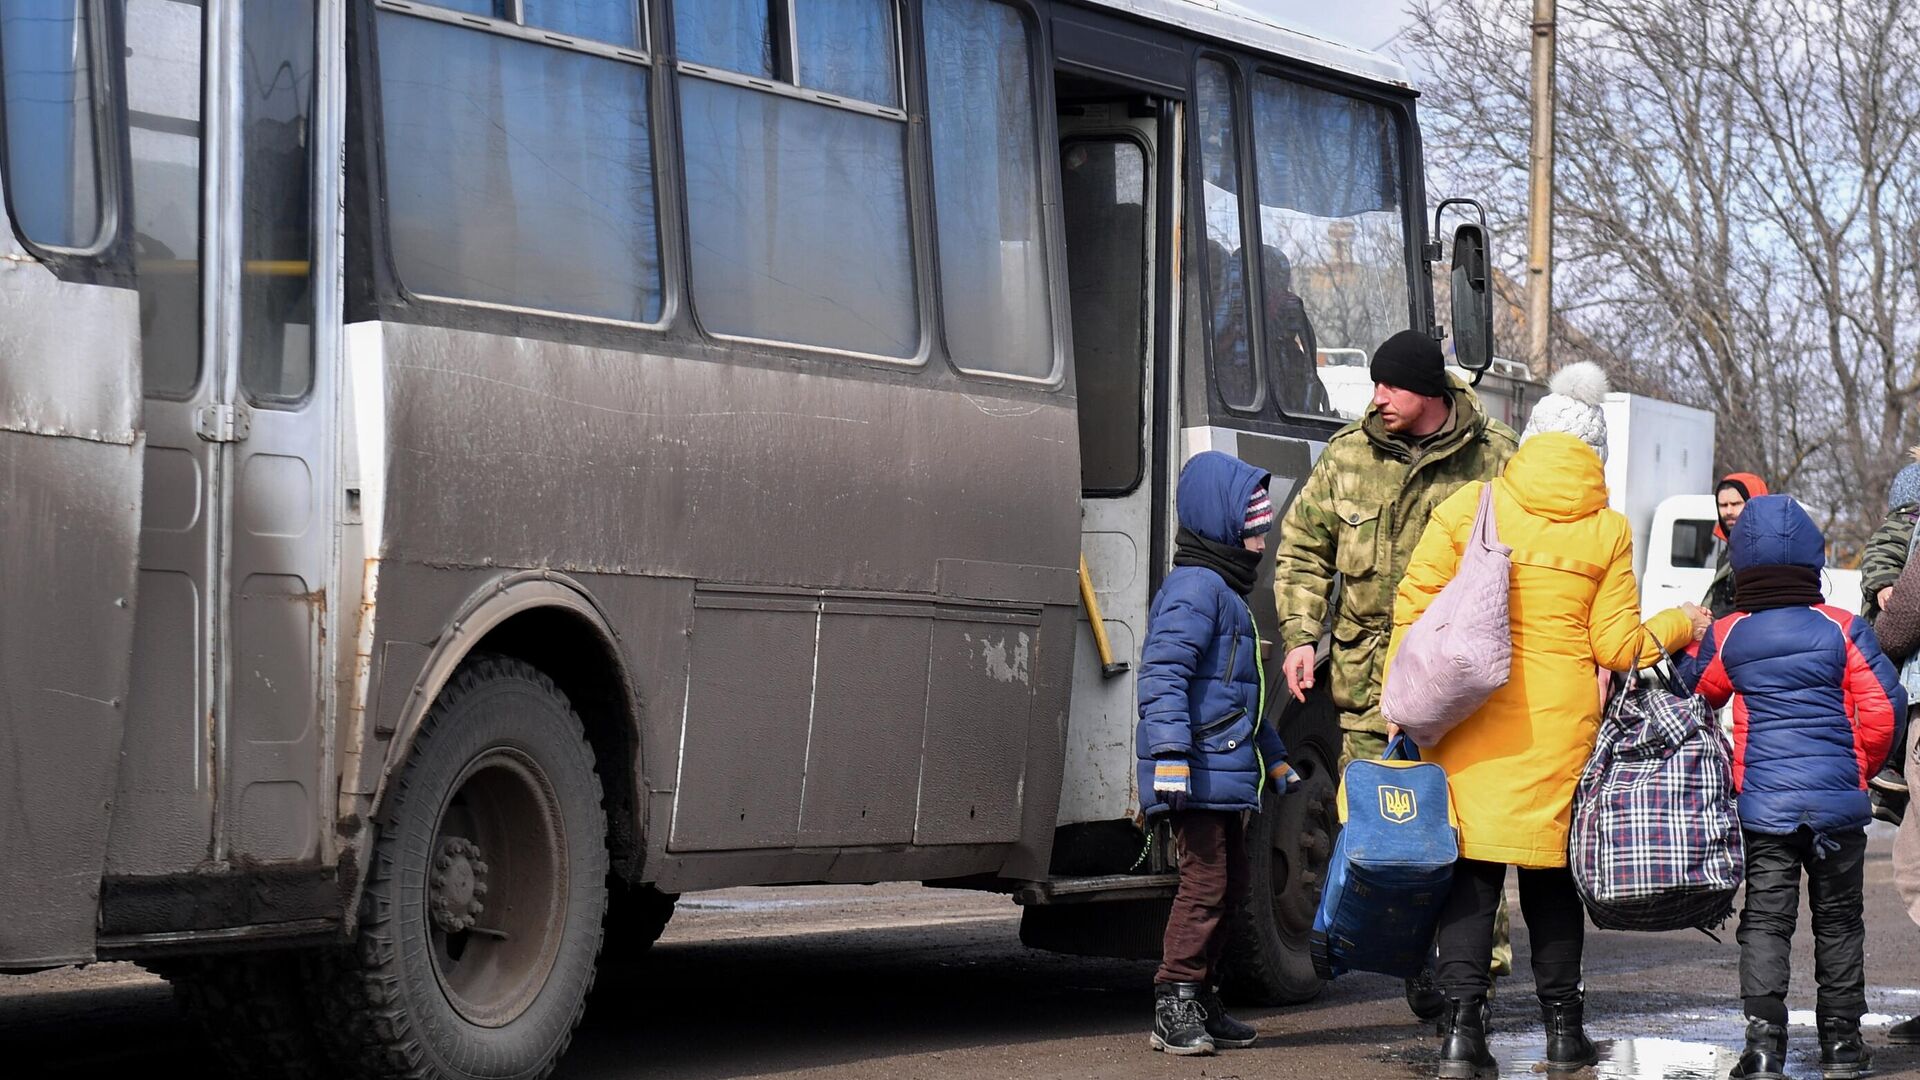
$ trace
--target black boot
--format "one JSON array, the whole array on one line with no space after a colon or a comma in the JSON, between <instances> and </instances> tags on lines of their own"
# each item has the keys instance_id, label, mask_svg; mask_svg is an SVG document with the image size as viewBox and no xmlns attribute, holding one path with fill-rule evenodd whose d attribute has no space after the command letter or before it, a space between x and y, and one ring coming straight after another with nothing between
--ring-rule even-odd
<instances>
[{"instance_id":1,"label":"black boot","mask_svg":"<svg viewBox=\"0 0 1920 1080\"><path fill-rule=\"evenodd\" d=\"M1821 1071L1826 1080L1854 1080L1867 1074L1871 1067L1872 1053L1865 1045L1857 1019L1823 1017L1818 1020Z\"/></svg>"},{"instance_id":2,"label":"black boot","mask_svg":"<svg viewBox=\"0 0 1920 1080\"><path fill-rule=\"evenodd\" d=\"M1405 981L1405 993L1407 1004L1417 1019L1427 1022L1439 1020L1447 1010L1447 1000L1434 984L1431 968Z\"/></svg>"},{"instance_id":3,"label":"black boot","mask_svg":"<svg viewBox=\"0 0 1920 1080\"><path fill-rule=\"evenodd\" d=\"M1915 1017L1890 1026L1886 1032L1888 1042L1898 1045L1913 1045L1920 1044L1920 1017Z\"/></svg>"},{"instance_id":4,"label":"black boot","mask_svg":"<svg viewBox=\"0 0 1920 1080\"><path fill-rule=\"evenodd\" d=\"M1572 1071L1597 1063L1598 1056L1595 1046L1585 1033L1583 1024L1584 994L1579 993L1562 1002L1540 1002L1547 1041L1547 1066L1551 1072Z\"/></svg>"},{"instance_id":5,"label":"black boot","mask_svg":"<svg viewBox=\"0 0 1920 1080\"><path fill-rule=\"evenodd\" d=\"M1449 999L1437 1076L1446 1080L1471 1080L1483 1070L1492 1070L1498 1064L1487 1048L1488 1003L1483 996L1463 1000Z\"/></svg>"},{"instance_id":6,"label":"black boot","mask_svg":"<svg viewBox=\"0 0 1920 1080\"><path fill-rule=\"evenodd\" d=\"M1757 1018L1750 1017L1747 1024L1745 1046L1739 1061L1729 1075L1732 1080L1785 1080L1785 1069L1787 1058L1787 1032L1785 1027Z\"/></svg>"},{"instance_id":7,"label":"black boot","mask_svg":"<svg viewBox=\"0 0 1920 1080\"><path fill-rule=\"evenodd\" d=\"M1215 1043L1208 1033L1207 1014L1199 1001L1204 988L1199 983L1157 983L1154 1022L1150 1043L1153 1049L1176 1055L1209 1055L1215 1053Z\"/></svg>"},{"instance_id":8,"label":"black boot","mask_svg":"<svg viewBox=\"0 0 1920 1080\"><path fill-rule=\"evenodd\" d=\"M1218 987L1208 989L1200 995L1199 1002L1205 1017L1205 1030L1217 1049L1242 1049L1254 1046L1258 1033L1253 1027L1230 1016L1227 1012L1218 992Z\"/></svg>"}]
</instances>

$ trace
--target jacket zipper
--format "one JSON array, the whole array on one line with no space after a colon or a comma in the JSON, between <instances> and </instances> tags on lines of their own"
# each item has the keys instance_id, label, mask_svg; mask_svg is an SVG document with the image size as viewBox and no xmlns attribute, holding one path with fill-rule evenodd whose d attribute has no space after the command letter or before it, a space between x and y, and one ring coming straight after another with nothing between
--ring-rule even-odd
<instances>
[{"instance_id":1,"label":"jacket zipper","mask_svg":"<svg viewBox=\"0 0 1920 1080\"><path fill-rule=\"evenodd\" d=\"M1202 739L1223 729L1229 727L1247 713L1245 708L1235 708L1221 718L1197 730L1196 735Z\"/></svg>"}]
</instances>

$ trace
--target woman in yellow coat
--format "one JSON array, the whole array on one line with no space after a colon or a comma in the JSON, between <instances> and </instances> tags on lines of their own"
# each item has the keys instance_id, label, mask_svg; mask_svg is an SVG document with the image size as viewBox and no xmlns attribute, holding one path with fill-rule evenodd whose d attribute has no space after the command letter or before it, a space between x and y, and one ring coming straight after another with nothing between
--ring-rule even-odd
<instances>
[{"instance_id":1,"label":"woman in yellow coat","mask_svg":"<svg viewBox=\"0 0 1920 1080\"><path fill-rule=\"evenodd\" d=\"M1608 504L1604 473L1605 423L1599 406L1607 391L1605 375L1592 364L1576 364L1555 375L1549 395L1536 406L1518 451L1494 485L1493 507L1500 541L1513 549L1509 599L1513 647L1510 680L1424 756L1448 772L1460 826L1461 858L1439 924L1437 982L1449 1001L1439 1076L1466 1077L1494 1064L1484 1041L1494 914L1510 865L1519 868L1521 907L1531 940L1531 961L1547 1031L1549 1069L1574 1069L1595 1061L1594 1047L1584 1034L1580 971L1585 915L1568 867L1567 846L1572 794L1595 745L1602 707L1597 671L1630 672L1659 658L1654 639L1669 651L1684 648L1710 618L1693 604L1641 621L1630 524ZM1483 485L1470 483L1436 508L1397 592L1388 669L1406 631L1454 576L1472 531Z\"/></svg>"}]
</instances>

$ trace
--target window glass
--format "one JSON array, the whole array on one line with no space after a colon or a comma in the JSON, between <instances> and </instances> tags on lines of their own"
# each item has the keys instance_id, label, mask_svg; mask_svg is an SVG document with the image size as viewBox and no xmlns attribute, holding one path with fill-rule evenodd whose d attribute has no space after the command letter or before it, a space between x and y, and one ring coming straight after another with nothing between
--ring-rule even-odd
<instances>
[{"instance_id":1,"label":"window glass","mask_svg":"<svg viewBox=\"0 0 1920 1080\"><path fill-rule=\"evenodd\" d=\"M771 79L775 77L773 25L768 0L681 0L675 4L675 27L677 55L680 59L712 67Z\"/></svg>"},{"instance_id":2,"label":"window glass","mask_svg":"<svg viewBox=\"0 0 1920 1080\"><path fill-rule=\"evenodd\" d=\"M1063 208L1073 335L1073 361L1077 394L1083 490L1121 494L1134 488L1140 479L1143 456L1143 393L1147 356L1148 201L1146 159L1138 143L1117 140L1071 141L1062 152Z\"/></svg>"},{"instance_id":3,"label":"window glass","mask_svg":"<svg viewBox=\"0 0 1920 1080\"><path fill-rule=\"evenodd\" d=\"M899 84L892 0L796 0L796 28L800 70L799 85L833 94L891 107L899 107Z\"/></svg>"},{"instance_id":4,"label":"window glass","mask_svg":"<svg viewBox=\"0 0 1920 1080\"><path fill-rule=\"evenodd\" d=\"M312 383L311 203L308 135L313 95L314 55L314 16L310 4L282 3L246 5L241 9L245 80L242 89L242 148L245 156L242 217L243 258L240 296L242 385L255 400L294 401L304 397Z\"/></svg>"},{"instance_id":5,"label":"window glass","mask_svg":"<svg viewBox=\"0 0 1920 1080\"><path fill-rule=\"evenodd\" d=\"M989 0L929 0L925 7L929 123L934 167L936 215L946 340L954 362L965 368L1034 377L1048 377L1054 364L1037 152L1037 121L1032 91L1032 59L1026 23L1015 9Z\"/></svg>"},{"instance_id":6,"label":"window glass","mask_svg":"<svg viewBox=\"0 0 1920 1080\"><path fill-rule=\"evenodd\" d=\"M432 0L432 5L476 15L505 19L509 17L506 0Z\"/></svg>"},{"instance_id":7,"label":"window glass","mask_svg":"<svg viewBox=\"0 0 1920 1080\"><path fill-rule=\"evenodd\" d=\"M1679 519L1674 522L1672 533L1671 554L1672 566L1691 568L1705 568L1711 565L1715 552L1715 540L1714 529L1717 523L1713 520Z\"/></svg>"},{"instance_id":8,"label":"window glass","mask_svg":"<svg viewBox=\"0 0 1920 1080\"><path fill-rule=\"evenodd\" d=\"M201 216L200 207L202 60L202 7L164 0L126 0L126 69L131 167L132 244L139 300L144 392L151 397L176 398L188 395L198 382L201 365Z\"/></svg>"},{"instance_id":9,"label":"window glass","mask_svg":"<svg viewBox=\"0 0 1920 1080\"><path fill-rule=\"evenodd\" d=\"M523 0L522 17L525 25L549 30L576 37L631 47L639 47L639 23L633 0Z\"/></svg>"},{"instance_id":10,"label":"window glass","mask_svg":"<svg viewBox=\"0 0 1920 1080\"><path fill-rule=\"evenodd\" d=\"M402 283L416 293L642 322L656 322L661 312L660 262L647 116L647 70L638 65L384 12L379 21L388 208L394 258Z\"/></svg>"},{"instance_id":11,"label":"window glass","mask_svg":"<svg viewBox=\"0 0 1920 1080\"><path fill-rule=\"evenodd\" d=\"M703 325L711 332L903 358L918 354L919 332L904 164L905 126L900 122L695 77L681 81L694 304Z\"/></svg>"},{"instance_id":12,"label":"window glass","mask_svg":"<svg viewBox=\"0 0 1920 1080\"><path fill-rule=\"evenodd\" d=\"M1223 62L1202 59L1197 66L1197 125L1203 172L1203 194L1206 218L1204 268L1207 297L1209 360L1216 387L1226 405L1250 411L1260 406L1260 381L1253 362L1246 299L1248 277L1241 206L1238 150L1234 129L1233 79Z\"/></svg>"},{"instance_id":13,"label":"window glass","mask_svg":"<svg viewBox=\"0 0 1920 1080\"><path fill-rule=\"evenodd\" d=\"M1293 412L1329 413L1323 365L1334 359L1364 364L1381 341L1409 325L1411 315L1399 127L1384 106L1270 76L1259 76L1253 84L1254 136L1260 200L1259 227L1264 274L1267 361L1281 405Z\"/></svg>"},{"instance_id":14,"label":"window glass","mask_svg":"<svg viewBox=\"0 0 1920 1080\"><path fill-rule=\"evenodd\" d=\"M0 71L4 71L4 111L6 130L7 193L18 230L33 242L54 247L89 248L98 240L102 225L97 162L89 18L84 0L0 0Z\"/></svg>"}]
</instances>

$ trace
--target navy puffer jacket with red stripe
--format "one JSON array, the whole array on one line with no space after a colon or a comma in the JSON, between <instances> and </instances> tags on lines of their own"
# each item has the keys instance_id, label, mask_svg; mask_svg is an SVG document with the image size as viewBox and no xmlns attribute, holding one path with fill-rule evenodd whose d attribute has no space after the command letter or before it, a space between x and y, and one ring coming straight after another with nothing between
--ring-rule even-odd
<instances>
[{"instance_id":1,"label":"navy puffer jacket with red stripe","mask_svg":"<svg viewBox=\"0 0 1920 1080\"><path fill-rule=\"evenodd\" d=\"M1804 826L1820 833L1866 827L1871 817L1866 784L1886 760L1906 699L1893 665L1882 652L1867 620L1823 603L1738 613L1719 620L1698 646L1678 663L1680 678L1717 708L1732 700L1734 711L1734 775L1743 829L1784 836ZM1824 564L1824 538L1801 506L1783 495L1751 500L1732 533L1733 566L1795 565L1820 569Z\"/></svg>"}]
</instances>

